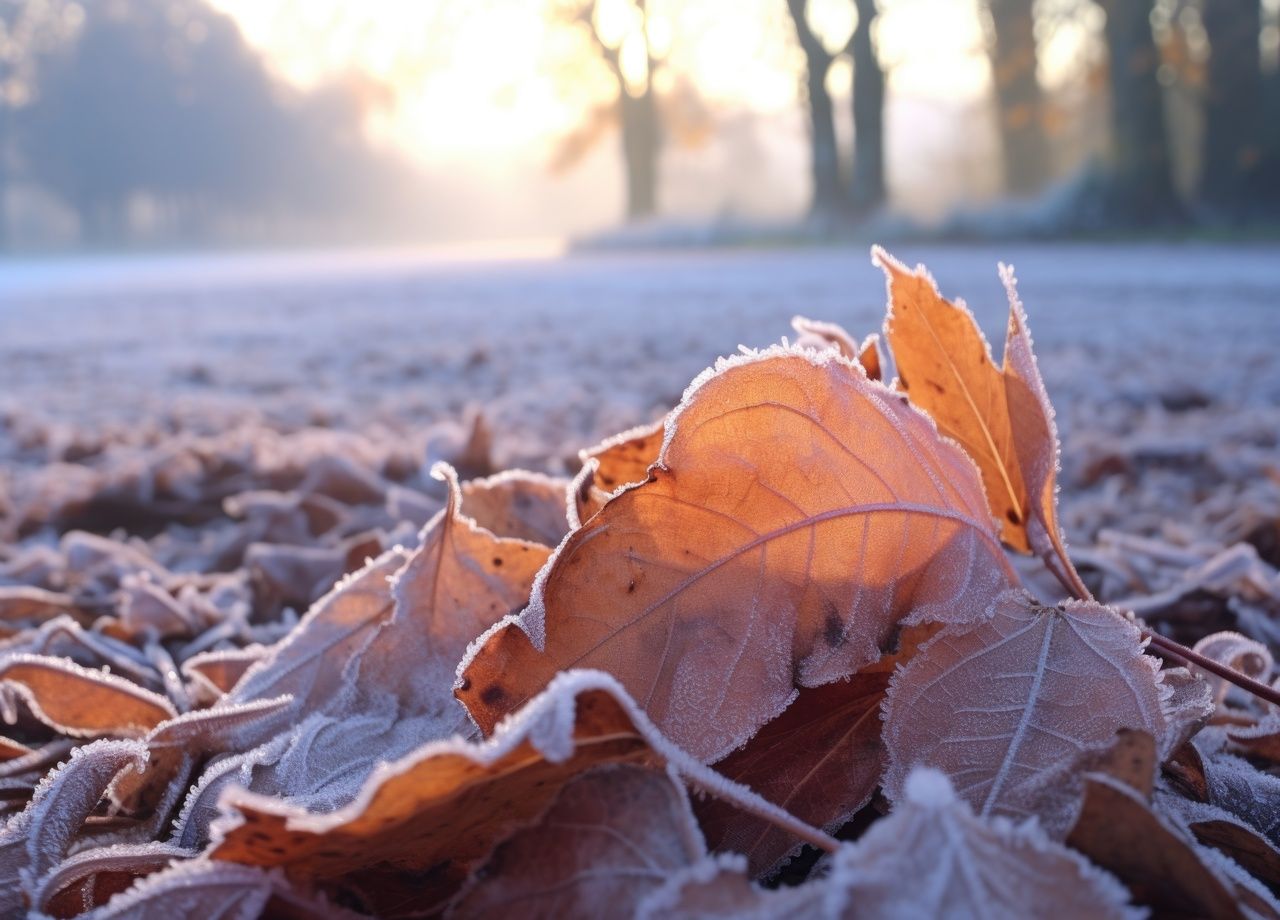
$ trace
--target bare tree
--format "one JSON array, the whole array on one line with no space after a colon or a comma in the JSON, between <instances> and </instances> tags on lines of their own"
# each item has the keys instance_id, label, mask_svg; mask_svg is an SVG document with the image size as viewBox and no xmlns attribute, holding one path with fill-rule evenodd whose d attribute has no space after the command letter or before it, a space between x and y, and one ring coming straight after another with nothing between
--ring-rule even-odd
<instances>
[{"instance_id":1,"label":"bare tree","mask_svg":"<svg viewBox=\"0 0 1280 920\"><path fill-rule=\"evenodd\" d=\"M810 171L812 193L811 212L830 215L850 210L855 214L863 214L880 206L885 198L883 143L884 76L874 49L871 36L877 9L876 0L854 0L858 22L844 47L834 52L826 47L810 26L808 18L808 0L787 0L787 6L805 62L805 86L811 144ZM826 85L831 64L844 53L852 57L852 88L851 95L854 135L850 180L846 188L835 127L833 101Z\"/></svg>"},{"instance_id":2,"label":"bare tree","mask_svg":"<svg viewBox=\"0 0 1280 920\"><path fill-rule=\"evenodd\" d=\"M557 5L556 13L562 20L579 25L586 31L601 61L606 65L616 84L616 95L610 104L587 114L583 127L564 141L553 165L560 169L574 162L603 132L604 127L615 122L619 128L626 179L626 206L628 219L639 219L655 214L658 205L659 165L664 139L654 76L664 63L653 51L647 0L631 0L639 24L624 40L638 41L643 49L643 74L629 73L623 63L623 42L611 43L600 32L596 18L597 0L572 0Z\"/></svg>"},{"instance_id":3,"label":"bare tree","mask_svg":"<svg viewBox=\"0 0 1280 920\"><path fill-rule=\"evenodd\" d=\"M1202 171L1199 187L1199 200L1217 214L1236 215L1255 210L1265 196L1262 171L1265 166L1264 131L1266 116L1259 36L1263 21L1260 0L1203 0L1202 19L1210 47L1205 98L1205 124Z\"/></svg>"},{"instance_id":4,"label":"bare tree","mask_svg":"<svg viewBox=\"0 0 1280 920\"><path fill-rule=\"evenodd\" d=\"M805 84L810 136L811 213L828 214L841 210L844 196L843 184L840 172L833 103L826 86L827 74L836 56L829 52L810 26L807 17L808 0L787 0L787 8L794 26L798 43L805 58Z\"/></svg>"},{"instance_id":5,"label":"bare tree","mask_svg":"<svg viewBox=\"0 0 1280 920\"><path fill-rule=\"evenodd\" d=\"M1157 224L1180 220L1184 212L1173 185L1172 161L1162 88L1156 76L1160 61L1150 19L1152 4L1147 0L1099 0L1106 15L1104 35L1109 57L1108 76L1111 101L1111 145L1107 209L1114 220L1131 223Z\"/></svg>"},{"instance_id":6,"label":"bare tree","mask_svg":"<svg viewBox=\"0 0 1280 920\"><path fill-rule=\"evenodd\" d=\"M857 13L857 23L848 45L853 60L852 95L854 134L853 169L850 190L850 201L855 213L862 214L878 209L886 201L884 117L885 77L872 41L872 32L878 10L876 0L854 0Z\"/></svg>"},{"instance_id":7,"label":"bare tree","mask_svg":"<svg viewBox=\"0 0 1280 920\"><path fill-rule=\"evenodd\" d=\"M1044 131L1044 104L1042 91L1037 75L1038 59L1035 32L1034 0L985 0L991 27L990 53L1002 148L1005 191L1013 195L1024 196L1038 192L1048 177L1048 147Z\"/></svg>"}]
</instances>

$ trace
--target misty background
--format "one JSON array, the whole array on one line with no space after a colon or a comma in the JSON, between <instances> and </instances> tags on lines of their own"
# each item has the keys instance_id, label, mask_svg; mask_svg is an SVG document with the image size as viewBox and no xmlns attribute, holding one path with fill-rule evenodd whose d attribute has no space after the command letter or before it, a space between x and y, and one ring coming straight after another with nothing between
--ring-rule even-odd
<instances>
[{"instance_id":1,"label":"misty background","mask_svg":"<svg viewBox=\"0 0 1280 920\"><path fill-rule=\"evenodd\" d=\"M1272 232L1280 222L1280 0L500 0L375 0L355 5L326 0L0 0L0 248L12 252L481 240L566 236L589 241L865 235L981 238L1148 232Z\"/></svg>"}]
</instances>

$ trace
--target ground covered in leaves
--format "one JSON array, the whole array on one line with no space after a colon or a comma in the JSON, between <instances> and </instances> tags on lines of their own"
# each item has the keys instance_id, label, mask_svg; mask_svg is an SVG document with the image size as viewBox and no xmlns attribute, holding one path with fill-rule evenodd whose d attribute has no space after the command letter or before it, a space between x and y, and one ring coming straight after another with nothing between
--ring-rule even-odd
<instances>
[{"instance_id":1,"label":"ground covered in leaves","mask_svg":"<svg viewBox=\"0 0 1280 920\"><path fill-rule=\"evenodd\" d=\"M968 314L894 259L826 252L635 256L477 266L341 265L304 284L287 270L239 265L193 282L158 273L11 280L0 338L0 911L58 916L849 916L1280 916L1280 716L1269 701L1280 622L1280 281L1275 251L1191 246L903 252L926 259L946 297L966 296L996 347L991 355ZM1001 288L996 260L1016 263L1036 340Z\"/></svg>"}]
</instances>

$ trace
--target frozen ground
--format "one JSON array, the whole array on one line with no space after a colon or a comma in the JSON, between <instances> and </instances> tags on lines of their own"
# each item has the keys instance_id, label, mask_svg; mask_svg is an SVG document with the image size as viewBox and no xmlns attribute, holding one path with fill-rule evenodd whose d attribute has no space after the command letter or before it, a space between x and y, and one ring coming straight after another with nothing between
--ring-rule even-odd
<instances>
[{"instance_id":1,"label":"frozen ground","mask_svg":"<svg viewBox=\"0 0 1280 920\"><path fill-rule=\"evenodd\" d=\"M661 413L697 371L739 344L764 345L787 333L793 313L841 322L858 336L878 328L883 314L884 281L861 249L603 255L562 259L451 261L408 254L174 259L0 267L0 410L90 429L173 417L204 430L259 418L288 427L313 422L360 430L376 424L403 431L482 408L493 426L499 462L559 469L588 441ZM1280 247L1059 245L901 249L901 259L928 263L946 295L966 297L990 334L1001 337L1005 303L996 274L997 260L1016 265L1051 394L1073 428L1078 406L1155 397L1209 399L1214 417L1280 402ZM15 445L0 427L0 458L15 459ZM1199 412L1170 431L1196 435Z\"/></svg>"}]
</instances>

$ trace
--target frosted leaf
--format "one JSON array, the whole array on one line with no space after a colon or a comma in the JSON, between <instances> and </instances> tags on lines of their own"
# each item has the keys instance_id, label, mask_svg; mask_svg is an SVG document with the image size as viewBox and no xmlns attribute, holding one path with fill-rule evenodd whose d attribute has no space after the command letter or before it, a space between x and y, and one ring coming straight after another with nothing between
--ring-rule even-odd
<instances>
[{"instance_id":1,"label":"frosted leaf","mask_svg":"<svg viewBox=\"0 0 1280 920\"><path fill-rule=\"evenodd\" d=\"M1193 650L1199 654L1255 680L1265 683L1269 681L1274 662L1271 652L1266 646L1237 632L1221 631L1204 637L1195 644ZM1215 701L1221 703L1231 686L1225 679L1204 671L1202 675L1212 688Z\"/></svg>"},{"instance_id":2,"label":"frosted leaf","mask_svg":"<svg viewBox=\"0 0 1280 920\"><path fill-rule=\"evenodd\" d=\"M41 880L31 897L33 909L58 916L65 916L104 904L112 894L130 886L134 880L165 868L174 860L191 858L195 853L170 844L153 842L142 844L121 844L83 850L62 861Z\"/></svg>"},{"instance_id":3,"label":"frosted leaf","mask_svg":"<svg viewBox=\"0 0 1280 920\"><path fill-rule=\"evenodd\" d=\"M1166 758L1198 733L1214 714L1215 706L1211 684L1198 674L1193 674L1185 667L1163 667L1160 673L1161 685L1169 693L1163 704L1168 730L1161 744L1161 755Z\"/></svg>"},{"instance_id":4,"label":"frosted leaf","mask_svg":"<svg viewBox=\"0 0 1280 920\"><path fill-rule=\"evenodd\" d=\"M1155 812L1139 793L1123 782L1096 773L1085 776L1083 805L1066 843L1087 857L1092 863L1112 873L1132 891L1136 903L1152 908L1153 914L1224 918L1241 916L1228 882L1203 859L1204 852L1187 835Z\"/></svg>"},{"instance_id":5,"label":"frosted leaf","mask_svg":"<svg viewBox=\"0 0 1280 920\"><path fill-rule=\"evenodd\" d=\"M250 667L269 653L266 647L259 645L252 645L241 648L201 652L186 659L181 665L181 670L192 684L190 692L204 699L213 700L230 691Z\"/></svg>"},{"instance_id":6,"label":"frosted leaf","mask_svg":"<svg viewBox=\"0 0 1280 920\"><path fill-rule=\"evenodd\" d=\"M0 680L10 685L21 695L37 718L61 733L76 737L91 737L100 735L137 736L178 713L167 699L107 672L83 668L65 659L40 655L14 654L0 659Z\"/></svg>"},{"instance_id":7,"label":"frosted leaf","mask_svg":"<svg viewBox=\"0 0 1280 920\"><path fill-rule=\"evenodd\" d=\"M992 513L1000 523L1002 539L1015 550L1033 552L1052 565L1078 596L1089 596L1068 557L1057 517L1056 479L1059 447L1052 409L1035 361L1024 310L1018 298L1012 270L1002 265L1000 271L1009 296L1010 310L1002 368L994 364L988 344L964 302L946 301L923 266L912 272L876 246L872 260L884 270L889 282L890 302L885 328L898 372L898 386L935 419L941 432L957 440L978 465Z\"/></svg>"},{"instance_id":8,"label":"frosted leaf","mask_svg":"<svg viewBox=\"0 0 1280 920\"><path fill-rule=\"evenodd\" d=\"M667 875L704 856L705 848L682 787L664 772L623 764L596 768L569 781L535 824L519 831L499 845L468 882L451 905L450 917L490 917L502 913L524 916L602 916L619 913L665 883Z\"/></svg>"},{"instance_id":9,"label":"frosted leaf","mask_svg":"<svg viewBox=\"0 0 1280 920\"><path fill-rule=\"evenodd\" d=\"M72 751L69 761L47 775L38 786L31 801L23 811L9 820L0 833L0 913L14 911L31 892L37 880L62 860L81 826L96 806L113 778L126 766L145 761L147 754L141 742L101 740Z\"/></svg>"},{"instance_id":10,"label":"frosted leaf","mask_svg":"<svg viewBox=\"0 0 1280 920\"><path fill-rule=\"evenodd\" d=\"M1204 802L1194 801L1170 792L1163 792L1157 795L1157 803L1164 815L1172 819L1187 830L1203 846L1218 850L1256 878L1272 886L1280 884L1280 851L1245 820L1217 806Z\"/></svg>"},{"instance_id":11,"label":"frosted leaf","mask_svg":"<svg viewBox=\"0 0 1280 920\"><path fill-rule=\"evenodd\" d=\"M951 777L960 796L982 815L1038 816L1052 835L1064 834L1072 822L1079 795L1079 778L1071 766L1086 751L1110 745L1118 728L1135 728L1162 739L1167 731L1155 661L1144 655L1139 632L1131 622L1105 607L1090 603L1071 603L1059 608L1043 608L1021 592L1008 592L995 602L989 619L972 626L949 626L927 643L894 679L886 699L884 738L891 758L884 789L892 801L900 798L907 775L916 764L938 768Z\"/></svg>"},{"instance_id":12,"label":"frosted leaf","mask_svg":"<svg viewBox=\"0 0 1280 920\"><path fill-rule=\"evenodd\" d=\"M221 920L257 920L263 913L276 885L268 874L254 868L200 860L189 860L148 876L123 893L115 896L105 905L85 915L85 920L168 920L205 917Z\"/></svg>"},{"instance_id":13,"label":"frosted leaf","mask_svg":"<svg viewBox=\"0 0 1280 920\"><path fill-rule=\"evenodd\" d=\"M112 785L111 796L117 809L130 813L148 812L155 807L169 784L185 780L194 756L241 749L258 744L284 727L283 718L293 699L287 697L222 706L187 713L160 724L142 740L151 755L145 765L126 768Z\"/></svg>"},{"instance_id":14,"label":"frosted leaf","mask_svg":"<svg viewBox=\"0 0 1280 920\"><path fill-rule=\"evenodd\" d=\"M511 538L552 546L557 545L568 531L566 508L567 480L520 470L512 470L482 479L470 480L461 486L462 510L479 526L488 530L498 537Z\"/></svg>"},{"instance_id":15,"label":"frosted leaf","mask_svg":"<svg viewBox=\"0 0 1280 920\"><path fill-rule=\"evenodd\" d=\"M579 452L583 467L572 485L572 515L569 522L571 529L575 529L597 512L610 498L624 486L642 482L647 478L648 468L657 461L665 437L665 418L651 424L639 426L612 437L593 447Z\"/></svg>"},{"instance_id":16,"label":"frosted leaf","mask_svg":"<svg viewBox=\"0 0 1280 920\"><path fill-rule=\"evenodd\" d=\"M838 893L832 905L824 904L829 886L821 881L811 881L797 888L762 889L746 877L747 863L739 854L714 854L671 874L664 885L644 898L636 908L635 920L771 920L782 917L808 917L837 918L843 914L843 899Z\"/></svg>"},{"instance_id":17,"label":"frosted leaf","mask_svg":"<svg viewBox=\"0 0 1280 920\"><path fill-rule=\"evenodd\" d=\"M393 549L372 561L363 569L342 581L328 594L317 602L297 626L261 660L251 666L229 694L230 701L238 702L292 695L298 710L319 706L336 696L347 686L342 675L347 664L369 640L375 628L393 612L393 600L387 579L405 563L405 553Z\"/></svg>"},{"instance_id":18,"label":"frosted leaf","mask_svg":"<svg viewBox=\"0 0 1280 920\"><path fill-rule=\"evenodd\" d=\"M72 597L66 594L24 585L7 585L0 585L0 621L8 628L35 625L62 615L82 616Z\"/></svg>"},{"instance_id":19,"label":"frosted leaf","mask_svg":"<svg viewBox=\"0 0 1280 920\"><path fill-rule=\"evenodd\" d=\"M524 654L494 633L462 665L459 695L483 729L538 691L548 670L597 667L616 675L666 734L697 757L709 761L727 754L788 705L800 686L818 686L844 677L879 658L902 623L979 618L994 594L1015 579L994 533L974 465L956 446L939 437L930 420L833 352L775 348L722 361L694 382L667 424L666 443L646 482L624 490L562 544L535 584L529 608L512 623L533 642Z\"/></svg>"},{"instance_id":20,"label":"frosted leaf","mask_svg":"<svg viewBox=\"0 0 1280 920\"><path fill-rule=\"evenodd\" d=\"M853 848L837 854L828 884L844 891L847 903L859 917L1017 918L1034 917L1134 917L1142 915L1128 906L1128 894L1115 879L1090 865L1076 853L1049 840L1033 822L1018 827L1003 819L981 820L949 790L950 781L938 771L918 770L905 780L902 798L888 818L875 823Z\"/></svg>"},{"instance_id":21,"label":"frosted leaf","mask_svg":"<svg viewBox=\"0 0 1280 920\"><path fill-rule=\"evenodd\" d=\"M1229 754L1219 753L1203 760L1211 803L1237 816L1258 830L1274 845L1280 846L1280 777L1260 771L1247 761Z\"/></svg>"},{"instance_id":22,"label":"frosted leaf","mask_svg":"<svg viewBox=\"0 0 1280 920\"><path fill-rule=\"evenodd\" d=\"M889 667L876 672L860 672L848 680L803 690L783 714L767 723L746 745L715 764L716 771L749 787L800 819L833 833L868 802L880 782L886 758L881 738L880 706L889 682ZM795 838L772 825L717 799L698 802L698 815L713 849L747 855L753 877L767 874L800 849Z\"/></svg>"},{"instance_id":23,"label":"frosted leaf","mask_svg":"<svg viewBox=\"0 0 1280 920\"><path fill-rule=\"evenodd\" d=\"M214 820L222 814L218 806L218 800L223 790L232 785L248 788L255 767L275 763L289 744L289 736L281 736L248 751L211 760L195 784L189 789L179 814L175 820L172 840L175 845L190 849L201 849L210 840L210 828Z\"/></svg>"},{"instance_id":24,"label":"frosted leaf","mask_svg":"<svg viewBox=\"0 0 1280 920\"><path fill-rule=\"evenodd\" d=\"M119 626L128 638L149 633L164 637L191 635L199 631L186 610L167 592L148 577L136 575L129 575L122 579L117 617Z\"/></svg>"},{"instance_id":25,"label":"frosted leaf","mask_svg":"<svg viewBox=\"0 0 1280 920\"><path fill-rule=\"evenodd\" d=\"M844 329L838 324L796 316L790 322L798 337L794 342L795 346L816 349L833 348L843 357L862 366L870 380L883 380L881 359L878 346L879 336L874 334L868 335L861 345Z\"/></svg>"},{"instance_id":26,"label":"frosted leaf","mask_svg":"<svg viewBox=\"0 0 1280 920\"><path fill-rule=\"evenodd\" d=\"M484 743L473 744L456 739L429 742L404 758L376 767L352 802L329 814L314 814L274 798L236 790L225 791L222 804L234 813L214 825L213 858L281 869L289 876L329 887L357 888L369 868L391 863L403 877L381 872L362 894L372 900L431 909L453 893L471 871L512 830L540 816L564 781L594 766L616 762L674 768L714 794L735 797L785 821L787 816L745 789L713 774L662 737L614 679L596 671L564 673ZM792 827L806 827L790 818Z\"/></svg>"}]
</instances>

